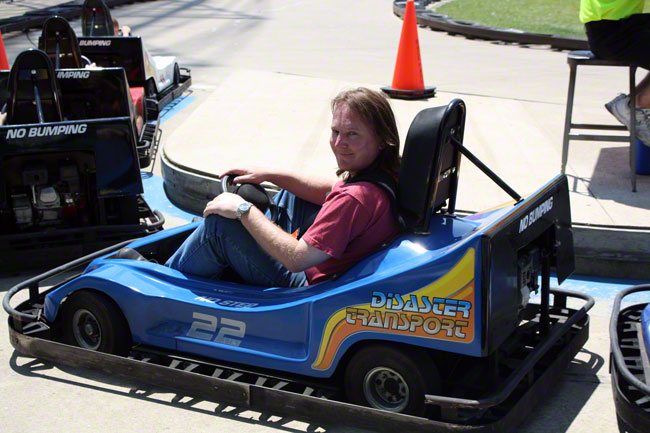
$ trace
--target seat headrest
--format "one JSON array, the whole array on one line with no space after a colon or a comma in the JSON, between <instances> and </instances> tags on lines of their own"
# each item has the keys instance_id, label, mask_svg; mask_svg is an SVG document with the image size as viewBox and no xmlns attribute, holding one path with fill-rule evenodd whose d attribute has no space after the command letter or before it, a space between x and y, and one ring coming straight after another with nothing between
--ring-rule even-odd
<instances>
[{"instance_id":1,"label":"seat headrest","mask_svg":"<svg viewBox=\"0 0 650 433\"><path fill-rule=\"evenodd\" d=\"M102 0L85 0L82 9L82 34L85 36L115 36L113 23L110 11Z\"/></svg>"},{"instance_id":2,"label":"seat headrest","mask_svg":"<svg viewBox=\"0 0 650 433\"><path fill-rule=\"evenodd\" d=\"M18 124L52 122L63 121L60 106L60 95L52 64L47 54L42 51L34 49L30 49L19 54L15 60L9 75L8 90L10 94L7 113L7 124Z\"/></svg>"},{"instance_id":3,"label":"seat headrest","mask_svg":"<svg viewBox=\"0 0 650 433\"><path fill-rule=\"evenodd\" d=\"M430 108L421 111L412 122L407 135L403 152L398 185L398 203L407 228L419 233L427 232L432 211L439 211L446 207L446 211L450 213L454 212L458 180L458 172L460 160L460 152L451 142L452 137L462 144L466 110L463 100L455 99L446 106Z\"/></svg>"},{"instance_id":4,"label":"seat headrest","mask_svg":"<svg viewBox=\"0 0 650 433\"><path fill-rule=\"evenodd\" d=\"M53 16L47 20L44 24L41 37L39 40L39 49L47 53L56 69L69 68L83 68L79 44L74 31L66 19L59 16Z\"/></svg>"}]
</instances>

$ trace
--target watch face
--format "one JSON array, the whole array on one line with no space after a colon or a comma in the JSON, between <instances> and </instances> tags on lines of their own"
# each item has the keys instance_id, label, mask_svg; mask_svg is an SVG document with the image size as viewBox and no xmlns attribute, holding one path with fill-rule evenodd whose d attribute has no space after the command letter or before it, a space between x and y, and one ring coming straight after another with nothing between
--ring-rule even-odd
<instances>
[{"instance_id":1,"label":"watch face","mask_svg":"<svg viewBox=\"0 0 650 433\"><path fill-rule=\"evenodd\" d=\"M244 202L239 205L237 209L237 218L240 220L243 215L249 211L252 206L253 205L249 202Z\"/></svg>"}]
</instances>

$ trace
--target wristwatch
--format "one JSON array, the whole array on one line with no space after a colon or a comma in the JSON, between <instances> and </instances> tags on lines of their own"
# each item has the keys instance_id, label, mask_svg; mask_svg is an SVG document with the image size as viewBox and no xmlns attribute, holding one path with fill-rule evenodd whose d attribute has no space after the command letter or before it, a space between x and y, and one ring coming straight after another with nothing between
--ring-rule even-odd
<instances>
[{"instance_id":1,"label":"wristwatch","mask_svg":"<svg viewBox=\"0 0 650 433\"><path fill-rule=\"evenodd\" d=\"M236 213L237 220L241 220L242 216L249 212L250 208L254 205L251 203L246 201L238 205L238 207Z\"/></svg>"}]
</instances>

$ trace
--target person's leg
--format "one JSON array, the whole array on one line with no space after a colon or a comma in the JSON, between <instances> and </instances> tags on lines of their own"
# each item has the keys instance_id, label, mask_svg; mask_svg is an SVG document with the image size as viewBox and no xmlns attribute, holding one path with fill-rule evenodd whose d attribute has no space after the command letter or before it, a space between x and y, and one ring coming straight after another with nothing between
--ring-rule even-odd
<instances>
[{"instance_id":1,"label":"person's leg","mask_svg":"<svg viewBox=\"0 0 650 433\"><path fill-rule=\"evenodd\" d=\"M200 224L167 261L165 265L174 269L184 272L208 278L219 278L228 265L214 250L213 243L218 222L217 218L208 217Z\"/></svg>"},{"instance_id":2,"label":"person's leg","mask_svg":"<svg viewBox=\"0 0 650 433\"><path fill-rule=\"evenodd\" d=\"M306 284L306 277L304 272L292 273L263 249L248 232L239 221L221 217L217 217L216 231L214 244L215 250L219 252L223 258L247 284L269 287L298 287Z\"/></svg>"},{"instance_id":3,"label":"person's leg","mask_svg":"<svg viewBox=\"0 0 650 433\"><path fill-rule=\"evenodd\" d=\"M182 272L209 278L218 279L227 267L234 269L247 284L269 287L298 287L306 284L306 278L304 272L292 273L262 249L239 221L225 218L215 215L209 215L165 264Z\"/></svg>"},{"instance_id":4,"label":"person's leg","mask_svg":"<svg viewBox=\"0 0 650 433\"><path fill-rule=\"evenodd\" d=\"M650 71L643 79L642 81L637 84L636 89L636 106L643 108L650 108Z\"/></svg>"},{"instance_id":5,"label":"person's leg","mask_svg":"<svg viewBox=\"0 0 650 433\"><path fill-rule=\"evenodd\" d=\"M281 190L273 199L278 209L279 214L277 224L286 232L291 234L300 228L305 220L310 218L320 210L321 206L309 202L299 198L285 190ZM270 211L267 211L267 217L270 217Z\"/></svg>"},{"instance_id":6,"label":"person's leg","mask_svg":"<svg viewBox=\"0 0 650 433\"><path fill-rule=\"evenodd\" d=\"M650 70L650 14L636 14L628 18L614 21L605 20L586 23L585 28L591 51L598 57L604 59L625 62ZM650 73L636 86L636 105L643 108L650 108Z\"/></svg>"},{"instance_id":7,"label":"person's leg","mask_svg":"<svg viewBox=\"0 0 650 433\"><path fill-rule=\"evenodd\" d=\"M611 53L609 56L615 60L623 61L645 69L650 70L650 14L635 14L626 19L620 21L616 30L609 29L610 32L605 40L605 44L609 45ZM636 85L636 103L637 107L646 108L650 108L650 72Z\"/></svg>"},{"instance_id":8,"label":"person's leg","mask_svg":"<svg viewBox=\"0 0 650 433\"><path fill-rule=\"evenodd\" d=\"M637 14L625 19L613 21L609 20L597 21L587 23L585 27L591 51L599 58L624 62L650 70L650 14ZM650 84L650 73L636 87L636 96L635 103L637 108L633 117L631 112L629 95L621 94L616 97L605 105L608 111L629 129L634 118L637 136L643 143L650 143Z\"/></svg>"}]
</instances>

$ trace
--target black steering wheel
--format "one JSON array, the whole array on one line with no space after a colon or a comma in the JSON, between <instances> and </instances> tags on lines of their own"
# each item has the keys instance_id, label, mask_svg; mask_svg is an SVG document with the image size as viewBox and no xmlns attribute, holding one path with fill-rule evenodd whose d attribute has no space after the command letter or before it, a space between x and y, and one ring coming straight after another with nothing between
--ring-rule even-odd
<instances>
[{"instance_id":1,"label":"black steering wheel","mask_svg":"<svg viewBox=\"0 0 650 433\"><path fill-rule=\"evenodd\" d=\"M267 190L260 185L256 184L248 183L237 184L233 183L235 176L229 175L224 175L221 179L221 188L222 192L228 192L236 194L240 196L254 205L264 213L269 209L271 210L271 216L270 220L274 223L277 223L278 217L278 208L273 201L271 196Z\"/></svg>"}]
</instances>

